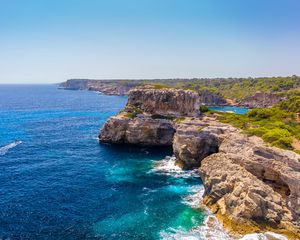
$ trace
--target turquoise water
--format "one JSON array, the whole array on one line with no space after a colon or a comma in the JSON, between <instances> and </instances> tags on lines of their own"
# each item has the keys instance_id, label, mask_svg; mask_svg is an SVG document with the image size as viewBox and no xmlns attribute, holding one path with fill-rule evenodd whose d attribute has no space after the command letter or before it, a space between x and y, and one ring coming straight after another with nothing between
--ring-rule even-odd
<instances>
[{"instance_id":1,"label":"turquoise water","mask_svg":"<svg viewBox=\"0 0 300 240\"><path fill-rule=\"evenodd\" d=\"M226 112L230 112L238 114L245 114L249 112L251 110L248 108L233 106L209 106L209 109L217 111Z\"/></svg>"},{"instance_id":2,"label":"turquoise water","mask_svg":"<svg viewBox=\"0 0 300 240\"><path fill-rule=\"evenodd\" d=\"M178 231L189 232L194 226L202 226L206 213L194 207L202 189L201 181L196 173L182 171L174 166L172 160L164 157L171 155L171 149L163 148L143 148L123 146L100 145L97 140L98 130L108 117L117 113L123 108L127 101L126 97L98 95L92 92L59 90L54 86L21 86L0 85L0 171L0 239L153 239L168 238ZM23 143L15 143L16 138Z\"/></svg>"}]
</instances>

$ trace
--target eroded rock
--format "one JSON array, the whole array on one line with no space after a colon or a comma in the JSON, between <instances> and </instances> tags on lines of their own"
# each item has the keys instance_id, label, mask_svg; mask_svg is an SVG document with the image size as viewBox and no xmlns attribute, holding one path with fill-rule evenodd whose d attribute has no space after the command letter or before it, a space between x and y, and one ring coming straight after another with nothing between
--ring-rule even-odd
<instances>
[{"instance_id":1,"label":"eroded rock","mask_svg":"<svg viewBox=\"0 0 300 240\"><path fill-rule=\"evenodd\" d=\"M172 146L173 137L175 130L171 121L163 119L152 119L151 117L141 116L130 119L122 114L115 117L111 117L104 125L99 136L99 140L102 142L111 143L123 143L139 145L156 146Z\"/></svg>"},{"instance_id":2,"label":"eroded rock","mask_svg":"<svg viewBox=\"0 0 300 240\"><path fill-rule=\"evenodd\" d=\"M144 112L148 114L155 114L165 116L173 116L177 117L182 116L198 116L199 114L200 100L199 96L196 92L187 90L171 89L168 88L164 89L154 89L150 87L148 88L140 88L134 89L130 91L128 100L128 104L140 108Z\"/></svg>"}]
</instances>

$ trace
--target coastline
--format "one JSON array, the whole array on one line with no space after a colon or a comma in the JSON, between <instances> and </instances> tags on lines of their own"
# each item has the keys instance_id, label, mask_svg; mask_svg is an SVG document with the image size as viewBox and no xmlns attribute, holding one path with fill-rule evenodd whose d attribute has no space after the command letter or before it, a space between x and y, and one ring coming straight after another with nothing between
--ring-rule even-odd
<instances>
[{"instance_id":1,"label":"coastline","mask_svg":"<svg viewBox=\"0 0 300 240\"><path fill-rule=\"evenodd\" d=\"M276 188L282 184L281 179L276 179L277 174L281 175L285 170L287 163L289 167L294 166L294 172L300 167L297 158L297 154L275 149L265 144L259 139L250 140L237 129L228 124L222 124L212 117L201 117L198 112L201 101L192 91L169 89L152 89L148 87L136 89L130 92L127 104L123 112L116 116L110 118L102 128L99 136L100 142L111 143L141 145L164 145L169 146L173 144L173 149L177 164L185 169L192 169L200 166L200 175L205 187L204 204L210 206L226 228L237 233L267 232L271 230L275 232L284 233L292 237L300 235L294 232L297 223L292 221L288 212L293 211L290 207L285 205L280 207L289 197L290 193L282 195L277 192ZM242 179L237 176L237 186L231 187L233 178L227 178L227 168L220 172L221 176L220 181L218 175L214 176L214 167L221 171L223 166L214 165L222 154L231 159L223 165L241 172L246 177ZM235 213L235 208L224 202L227 197L227 191L233 201L238 201L234 205L241 201L244 206L239 213ZM248 196L246 198L235 196L239 183L248 185L251 181L255 181L256 188L245 188L240 196ZM275 163L281 165L282 170L278 171L267 167ZM231 156L239 156L241 149L246 154L243 159L244 163L238 158ZM270 186L261 180L268 178L275 184ZM262 208L262 211L271 211L267 214L257 211L256 208ZM220 208L220 204L224 206L221 214L215 210ZM292 159L285 161L277 160L287 156ZM262 157L266 163L264 167L259 162ZM272 198L278 199L270 205L267 204ZM254 165L257 169L253 171L247 164ZM297 190L292 190L292 195L297 198ZM289 185L289 189L296 189L297 185ZM256 221L252 214L262 220ZM263 199L265 194L270 195L267 199ZM290 184L288 179L284 184ZM264 176L256 175L261 172ZM277 213L281 216L278 221ZM247 204L248 199L253 202ZM210 196L219 196L216 199ZM222 183L225 187L222 191ZM213 201L206 201L208 198ZM275 175L271 171L276 171ZM251 204L256 205L251 208ZM164 99L168 99L166 103ZM154 118L151 116L159 116Z\"/></svg>"}]
</instances>

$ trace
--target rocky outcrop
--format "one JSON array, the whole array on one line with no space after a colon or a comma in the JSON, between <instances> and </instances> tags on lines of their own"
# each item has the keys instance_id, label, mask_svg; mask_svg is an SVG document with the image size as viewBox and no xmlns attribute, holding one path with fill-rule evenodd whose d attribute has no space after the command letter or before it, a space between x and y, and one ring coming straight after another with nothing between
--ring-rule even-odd
<instances>
[{"instance_id":1,"label":"rocky outcrop","mask_svg":"<svg viewBox=\"0 0 300 240\"><path fill-rule=\"evenodd\" d=\"M195 91L173 89L167 88L158 90L151 88L139 88L131 90L129 94L128 103L129 106L134 106L139 108L145 113L154 115L171 116L179 117L180 116L199 116L200 100L199 96Z\"/></svg>"},{"instance_id":2,"label":"rocky outcrop","mask_svg":"<svg viewBox=\"0 0 300 240\"><path fill-rule=\"evenodd\" d=\"M128 95L129 91L133 88L138 86L141 85L141 82L130 82L119 80L100 80L78 79L71 79L60 84L60 88L66 89L69 90L87 90L100 92L107 95Z\"/></svg>"},{"instance_id":3,"label":"rocky outcrop","mask_svg":"<svg viewBox=\"0 0 300 240\"><path fill-rule=\"evenodd\" d=\"M175 131L173 119L176 116L199 115L199 99L198 95L191 91L168 89L155 90L150 88L142 89L131 90L126 108L118 115L109 119L103 126L99 135L100 142L111 143L123 143L153 146L171 146L172 144Z\"/></svg>"},{"instance_id":4,"label":"rocky outcrop","mask_svg":"<svg viewBox=\"0 0 300 240\"><path fill-rule=\"evenodd\" d=\"M285 98L287 97L272 93L256 92L255 95L247 97L242 100L238 103L238 105L247 107L252 108L260 108L271 107L281 101L285 100Z\"/></svg>"},{"instance_id":5,"label":"rocky outcrop","mask_svg":"<svg viewBox=\"0 0 300 240\"><path fill-rule=\"evenodd\" d=\"M230 105L225 99L218 94L212 92L207 90L203 90L199 95L200 95L200 101L203 105L214 106L226 105Z\"/></svg>"},{"instance_id":6,"label":"rocky outcrop","mask_svg":"<svg viewBox=\"0 0 300 240\"><path fill-rule=\"evenodd\" d=\"M127 117L125 112L115 117L112 117L106 122L101 130L99 137L100 142L109 143L122 143L139 145L154 146L171 146L175 130L171 121L163 119L153 119L148 116L140 115L132 119Z\"/></svg>"},{"instance_id":7,"label":"rocky outcrop","mask_svg":"<svg viewBox=\"0 0 300 240\"><path fill-rule=\"evenodd\" d=\"M267 229L288 234L291 239L296 238L300 233L300 155L292 152L271 147L266 144L259 138L246 136L239 130L227 124L220 123L213 117L203 117L201 118L187 118L176 124L176 131L173 142L173 149L180 166L187 168L200 167L199 172L205 188L204 203L214 211L226 225L235 231L246 233Z\"/></svg>"},{"instance_id":8,"label":"rocky outcrop","mask_svg":"<svg viewBox=\"0 0 300 240\"><path fill-rule=\"evenodd\" d=\"M104 125L99 136L100 142L113 143L123 143L156 146L172 146L178 164L184 168L199 168L199 172L205 188L204 203L216 213L226 226L241 233L272 231L285 233L292 239L297 239L300 235L300 155L292 152L271 147L256 137L247 137L239 130L230 125L218 122L214 116L198 116L199 97L194 92L170 89L159 89L148 88L131 90L126 109L118 115L109 119Z\"/></svg>"},{"instance_id":9,"label":"rocky outcrop","mask_svg":"<svg viewBox=\"0 0 300 240\"><path fill-rule=\"evenodd\" d=\"M187 119L182 122L177 124L176 125L176 132L174 136L173 145L173 151L179 165L184 168L187 169L195 168L200 166L201 160L213 153L218 152L220 141L215 132L204 122L198 119ZM220 131L219 128L215 130Z\"/></svg>"}]
</instances>

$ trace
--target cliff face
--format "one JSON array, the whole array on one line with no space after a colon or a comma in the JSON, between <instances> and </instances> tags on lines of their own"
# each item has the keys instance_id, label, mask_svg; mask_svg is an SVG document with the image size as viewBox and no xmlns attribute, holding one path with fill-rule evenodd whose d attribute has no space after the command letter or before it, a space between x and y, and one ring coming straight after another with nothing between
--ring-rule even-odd
<instances>
[{"instance_id":1,"label":"cliff face","mask_svg":"<svg viewBox=\"0 0 300 240\"><path fill-rule=\"evenodd\" d=\"M203 117L197 119L187 118L176 125L176 131L173 141L173 147L174 153L180 165L186 168L199 167L199 172L205 188L204 203L208 206L223 220L225 224L229 222L232 229L239 232L257 231L265 225L278 231L288 232L296 235L300 233L300 171L299 154L267 146L260 138L254 137L248 138L231 125L219 123L213 117Z\"/></svg>"},{"instance_id":2,"label":"cliff face","mask_svg":"<svg viewBox=\"0 0 300 240\"><path fill-rule=\"evenodd\" d=\"M132 90L140 86L147 87L144 81L138 80L99 80L77 79L71 79L60 84L60 88L63 88L69 90L86 90L97 91L107 95L129 95L130 90ZM200 95L199 100L201 104L206 105L227 105L228 103L221 97L217 94L213 93L209 91L203 91ZM149 84L156 84L160 81L150 81L149 79ZM179 89L178 95L180 95L180 91L184 91ZM148 96L143 99L151 99ZM159 99L155 95L153 99ZM174 96L167 96L172 97Z\"/></svg>"},{"instance_id":3,"label":"cliff face","mask_svg":"<svg viewBox=\"0 0 300 240\"><path fill-rule=\"evenodd\" d=\"M240 101L238 105L247 107L252 108L260 108L271 107L276 104L285 99L285 97L280 95L271 93L258 92L254 95L249 97L247 97Z\"/></svg>"},{"instance_id":4,"label":"cliff face","mask_svg":"<svg viewBox=\"0 0 300 240\"><path fill-rule=\"evenodd\" d=\"M106 122L101 130L99 137L100 142L113 143L122 143L139 145L154 146L171 146L173 137L175 130L173 126L172 122L164 119L152 119L151 117L142 115L137 117L133 119L126 117L126 113L123 113L115 117L112 117Z\"/></svg>"},{"instance_id":5,"label":"cliff face","mask_svg":"<svg viewBox=\"0 0 300 240\"><path fill-rule=\"evenodd\" d=\"M209 106L222 105L230 105L226 100L219 95L206 90L201 93L200 94L200 102L204 104Z\"/></svg>"},{"instance_id":6,"label":"cliff face","mask_svg":"<svg viewBox=\"0 0 300 240\"><path fill-rule=\"evenodd\" d=\"M121 143L135 144L153 146L161 145L164 146L171 146L173 141L173 136L175 132L174 123L170 119L176 116L179 117L185 115L195 116L199 114L199 99L198 95L191 91L168 89L155 90L150 88L145 89L138 89L130 91L129 98L126 108L118 116L110 118L104 125L99 135L100 142Z\"/></svg>"},{"instance_id":7,"label":"cliff face","mask_svg":"<svg viewBox=\"0 0 300 240\"><path fill-rule=\"evenodd\" d=\"M173 146L174 155L176 156L178 164L184 168L198 168L205 188L204 203L216 213L226 226L241 233L246 233L258 231L272 230L290 234L291 239L300 237L300 155L292 152L271 147L264 143L260 138L254 137L249 138L241 133L241 131L228 124L218 123L214 117L198 116L199 96L190 91L167 89L156 90L152 89L135 89L130 92L128 103L124 111L118 115L109 119L102 128L99 137L100 142L113 143L123 143L158 146Z\"/></svg>"},{"instance_id":8,"label":"cliff face","mask_svg":"<svg viewBox=\"0 0 300 240\"><path fill-rule=\"evenodd\" d=\"M143 88L139 89L135 89L131 90L129 96L128 101L128 105L138 107L144 112L148 114L153 114L165 116L177 116L175 117L184 116L195 116L199 115L200 100L199 95L195 92L186 90L168 89L162 89L160 90L148 88Z\"/></svg>"},{"instance_id":9,"label":"cliff face","mask_svg":"<svg viewBox=\"0 0 300 240\"><path fill-rule=\"evenodd\" d=\"M61 86L59 87L69 90L86 90L97 91L107 95L127 95L130 90L134 87L138 86L140 84L122 84L122 82L117 80L97 80L75 79L71 79L59 85Z\"/></svg>"}]
</instances>

